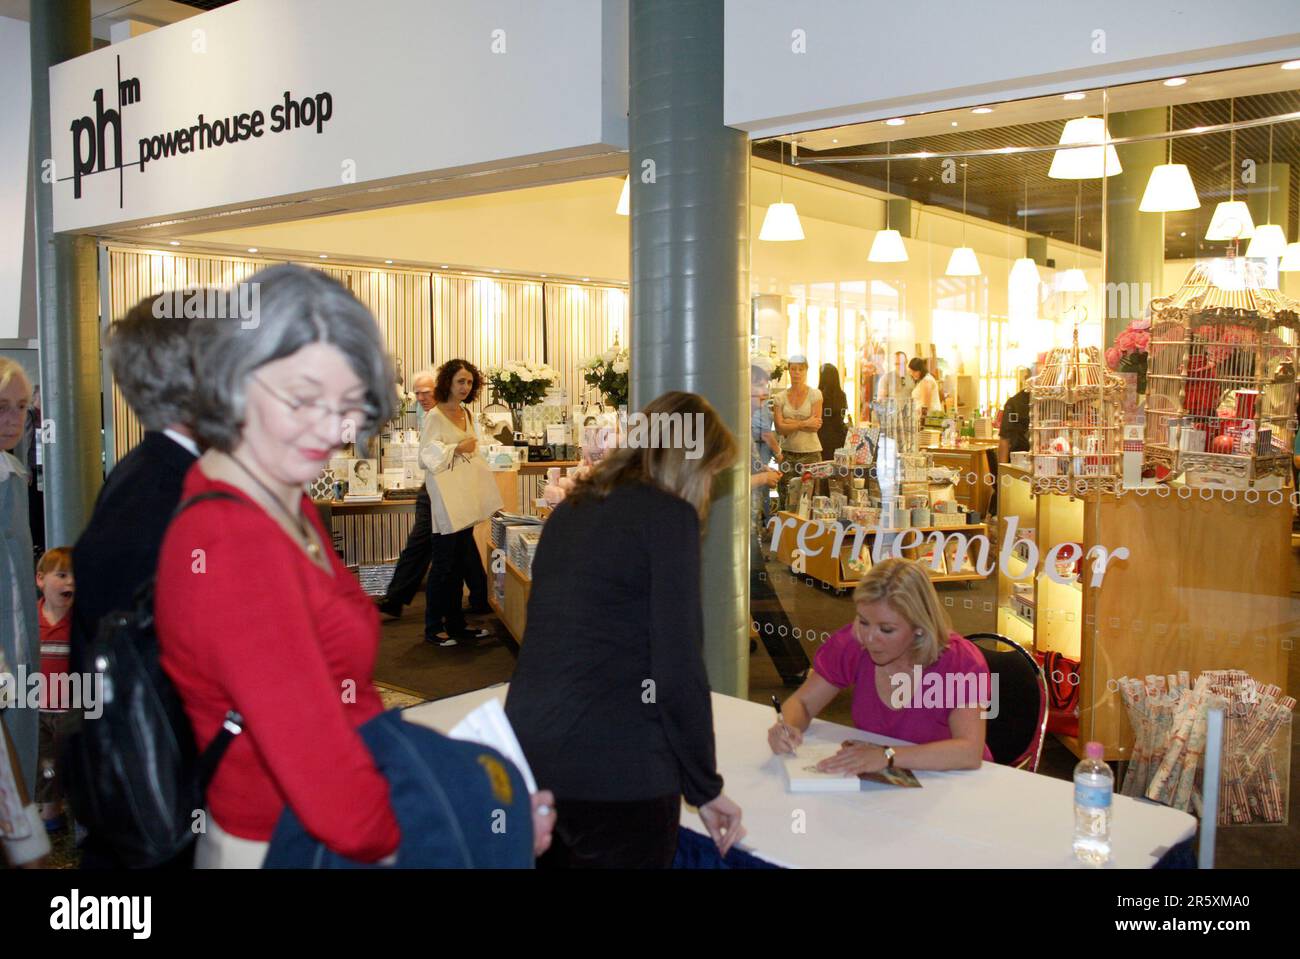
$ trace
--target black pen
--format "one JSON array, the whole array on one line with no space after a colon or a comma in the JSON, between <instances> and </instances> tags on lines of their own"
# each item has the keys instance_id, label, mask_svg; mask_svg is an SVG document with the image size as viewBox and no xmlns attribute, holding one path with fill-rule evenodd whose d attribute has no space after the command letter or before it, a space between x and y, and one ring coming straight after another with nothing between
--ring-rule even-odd
<instances>
[{"instance_id":1,"label":"black pen","mask_svg":"<svg viewBox=\"0 0 1300 959\"><path fill-rule=\"evenodd\" d=\"M797 755L791 732L785 722L780 702L774 694L771 697L772 704L777 714L778 719L791 747L791 755Z\"/></svg>"}]
</instances>

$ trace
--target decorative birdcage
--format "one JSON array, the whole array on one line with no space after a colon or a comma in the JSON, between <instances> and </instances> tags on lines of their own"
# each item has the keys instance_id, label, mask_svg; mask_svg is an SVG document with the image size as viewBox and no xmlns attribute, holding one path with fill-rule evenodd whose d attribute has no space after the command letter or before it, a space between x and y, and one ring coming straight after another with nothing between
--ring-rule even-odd
<instances>
[{"instance_id":1,"label":"decorative birdcage","mask_svg":"<svg viewBox=\"0 0 1300 959\"><path fill-rule=\"evenodd\" d=\"M1120 485L1121 407L1125 380L1107 369L1099 349L1079 346L1077 321L1071 347L1051 349L1039 374L1030 382L1033 471L1032 486L1034 493L1054 492L1074 495L1097 491L1117 491Z\"/></svg>"},{"instance_id":2,"label":"decorative birdcage","mask_svg":"<svg viewBox=\"0 0 1300 959\"><path fill-rule=\"evenodd\" d=\"M1184 471L1189 485L1243 489L1261 485L1274 488L1288 483L1291 473L1291 446L1296 428L1296 378L1300 305L1282 294L1250 282L1250 273L1228 261L1227 281L1214 282L1208 269L1198 264L1173 296L1152 300L1144 461L1162 477Z\"/></svg>"}]
</instances>

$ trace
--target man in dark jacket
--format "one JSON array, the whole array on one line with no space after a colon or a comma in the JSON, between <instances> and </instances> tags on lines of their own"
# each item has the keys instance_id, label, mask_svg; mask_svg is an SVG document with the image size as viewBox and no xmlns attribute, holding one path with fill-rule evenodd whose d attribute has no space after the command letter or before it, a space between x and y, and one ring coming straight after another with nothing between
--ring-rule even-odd
<instances>
[{"instance_id":1,"label":"man in dark jacket","mask_svg":"<svg viewBox=\"0 0 1300 959\"><path fill-rule=\"evenodd\" d=\"M111 471L99 495L90 522L73 548L73 566L77 580L77 596L73 608L70 667L73 672L89 672L88 653L100 619L111 611L131 609L137 590L154 576L163 535L180 500L184 475L200 453L189 426L195 382L189 337L192 321L184 318L160 318L153 305L163 297L149 297L111 326L106 347L114 380L146 430L142 439ZM117 868L112 852L90 836L83 846L83 868Z\"/></svg>"}]
</instances>

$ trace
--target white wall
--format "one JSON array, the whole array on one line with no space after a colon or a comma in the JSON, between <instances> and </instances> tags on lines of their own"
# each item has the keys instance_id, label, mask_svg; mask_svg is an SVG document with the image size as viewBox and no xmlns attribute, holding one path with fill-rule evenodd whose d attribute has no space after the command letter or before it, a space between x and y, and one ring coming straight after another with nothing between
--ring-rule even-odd
<instances>
[{"instance_id":1,"label":"white wall","mask_svg":"<svg viewBox=\"0 0 1300 959\"><path fill-rule=\"evenodd\" d=\"M1237 10L1217 0L1098 0L1086 3L1034 0L928 0L922 3L888 3L883 0L726 0L726 26L724 122L759 137L832 125L1054 93L1290 59L1300 57L1300 11L1295 0L1254 0ZM797 31L802 31L806 52L797 53Z\"/></svg>"},{"instance_id":2,"label":"white wall","mask_svg":"<svg viewBox=\"0 0 1300 959\"><path fill-rule=\"evenodd\" d=\"M29 32L27 22L0 16L0 89L6 92L0 99L0 340L15 339L25 335L35 336L34 331L27 328L33 317L23 317L23 268L29 197L30 110L31 106Z\"/></svg>"},{"instance_id":3,"label":"white wall","mask_svg":"<svg viewBox=\"0 0 1300 959\"><path fill-rule=\"evenodd\" d=\"M320 196L372 185L604 153L626 148L626 85L613 79L626 72L625 0L475 0L387 0L360 6L352 0L245 0L70 60L51 69L51 127L56 165L55 226L60 231L89 229L238 207L308 193ZM210 120L261 110L266 116L263 136L162 159L82 177L82 198L74 198L74 138L69 126L80 117L96 118L95 92L103 89L106 108L117 108L119 70L122 81L139 79L140 101L120 107L123 162L139 161L138 140L194 126L200 113ZM271 111L287 90L297 99L327 91L332 97L332 117L322 126L271 133Z\"/></svg>"}]
</instances>

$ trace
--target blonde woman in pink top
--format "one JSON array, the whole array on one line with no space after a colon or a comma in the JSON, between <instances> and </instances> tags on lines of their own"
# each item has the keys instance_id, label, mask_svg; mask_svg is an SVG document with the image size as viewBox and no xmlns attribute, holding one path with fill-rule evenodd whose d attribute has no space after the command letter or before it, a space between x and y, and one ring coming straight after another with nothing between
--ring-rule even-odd
<instances>
[{"instance_id":1,"label":"blonde woman in pink top","mask_svg":"<svg viewBox=\"0 0 1300 959\"><path fill-rule=\"evenodd\" d=\"M924 566L908 559L889 559L874 565L854 591L855 620L831 636L817 653L807 680L783 706L785 729L779 721L767 733L774 753L788 753L799 746L812 720L845 688L853 687L852 718L858 729L915 744L892 748L866 743L850 745L819 764L819 770L847 775L879 771L887 766L916 770L974 769L993 757L985 744L984 708L990 691L988 665L977 647L953 631Z\"/></svg>"}]
</instances>

